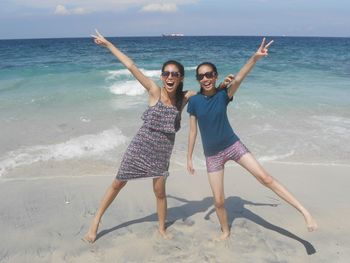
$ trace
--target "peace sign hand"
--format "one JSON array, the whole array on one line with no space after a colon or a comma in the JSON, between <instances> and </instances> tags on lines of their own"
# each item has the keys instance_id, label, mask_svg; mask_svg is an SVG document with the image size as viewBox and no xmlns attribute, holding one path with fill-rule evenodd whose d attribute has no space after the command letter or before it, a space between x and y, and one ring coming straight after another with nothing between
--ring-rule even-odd
<instances>
[{"instance_id":1,"label":"peace sign hand","mask_svg":"<svg viewBox=\"0 0 350 263\"><path fill-rule=\"evenodd\" d=\"M255 58L258 59L263 58L261 57L266 57L268 54L268 49L270 46L274 41L272 39L269 43L265 44L266 42L266 38L263 38L262 42L260 46L256 52L255 54Z\"/></svg>"},{"instance_id":2,"label":"peace sign hand","mask_svg":"<svg viewBox=\"0 0 350 263\"><path fill-rule=\"evenodd\" d=\"M112 44L107 40L99 33L97 29L94 31L96 31L96 35L90 35L94 38L94 42L98 45L105 47L108 47L108 45Z\"/></svg>"}]
</instances>

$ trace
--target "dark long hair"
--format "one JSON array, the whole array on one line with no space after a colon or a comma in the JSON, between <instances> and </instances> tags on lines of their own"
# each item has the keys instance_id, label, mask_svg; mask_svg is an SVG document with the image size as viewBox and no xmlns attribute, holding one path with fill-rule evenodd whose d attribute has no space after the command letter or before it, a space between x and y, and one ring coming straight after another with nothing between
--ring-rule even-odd
<instances>
[{"instance_id":1,"label":"dark long hair","mask_svg":"<svg viewBox=\"0 0 350 263\"><path fill-rule=\"evenodd\" d=\"M176 91L176 106L179 111L181 110L182 105L184 96L183 87L183 81L181 81ZM174 60L169 60L165 62L162 67L162 72L163 72L166 66L172 64L170 65L175 65L178 69L182 77L186 76L185 75L185 73L184 66L180 63Z\"/></svg>"},{"instance_id":2,"label":"dark long hair","mask_svg":"<svg viewBox=\"0 0 350 263\"><path fill-rule=\"evenodd\" d=\"M198 72L198 71L200 67L206 65L212 68L212 69L216 74L217 76L218 74L217 69L215 65L213 63L209 62L204 62L200 64L199 64L196 69L196 79L199 73ZM200 93L202 93L203 89L204 88L200 87Z\"/></svg>"}]
</instances>

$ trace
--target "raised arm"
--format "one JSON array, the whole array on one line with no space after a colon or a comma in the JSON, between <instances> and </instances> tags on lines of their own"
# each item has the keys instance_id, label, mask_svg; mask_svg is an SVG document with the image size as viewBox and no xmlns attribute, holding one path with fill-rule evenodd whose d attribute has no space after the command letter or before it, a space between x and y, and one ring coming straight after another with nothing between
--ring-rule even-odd
<instances>
[{"instance_id":1,"label":"raised arm","mask_svg":"<svg viewBox=\"0 0 350 263\"><path fill-rule=\"evenodd\" d=\"M249 73L255 65L258 60L268 55L268 49L273 42L273 40L266 44L266 40L264 37L260 46L253 56L251 57L234 78L228 88L228 95L231 99L235 93L244 79Z\"/></svg>"},{"instance_id":2,"label":"raised arm","mask_svg":"<svg viewBox=\"0 0 350 263\"><path fill-rule=\"evenodd\" d=\"M154 101L154 102L158 100L160 95L160 90L157 84L152 80L144 75L130 58L122 52L119 49L106 39L96 30L96 35L92 35L96 44L104 47L109 49L112 54L128 69L131 73L141 84L148 92L150 97L150 101Z\"/></svg>"},{"instance_id":3,"label":"raised arm","mask_svg":"<svg viewBox=\"0 0 350 263\"><path fill-rule=\"evenodd\" d=\"M197 119L194 115L190 115L190 122L188 142L187 161L187 169L190 174L193 175L195 174L195 171L193 167L192 157L196 139L197 135Z\"/></svg>"}]
</instances>

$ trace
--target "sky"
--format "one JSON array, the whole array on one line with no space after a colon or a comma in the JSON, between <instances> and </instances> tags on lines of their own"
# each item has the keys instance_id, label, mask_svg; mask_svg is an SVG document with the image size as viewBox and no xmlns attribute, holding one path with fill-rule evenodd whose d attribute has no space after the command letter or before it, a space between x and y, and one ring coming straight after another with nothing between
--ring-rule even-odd
<instances>
[{"instance_id":1,"label":"sky","mask_svg":"<svg viewBox=\"0 0 350 263\"><path fill-rule=\"evenodd\" d=\"M189 36L223 35L234 36L248 35L253 36L317 36L350 37L350 0L206 0L174 0L170 1L150 0L0 0L0 39L50 38L69 37L89 37L97 27L105 36L159 36L164 33L182 33Z\"/></svg>"}]
</instances>

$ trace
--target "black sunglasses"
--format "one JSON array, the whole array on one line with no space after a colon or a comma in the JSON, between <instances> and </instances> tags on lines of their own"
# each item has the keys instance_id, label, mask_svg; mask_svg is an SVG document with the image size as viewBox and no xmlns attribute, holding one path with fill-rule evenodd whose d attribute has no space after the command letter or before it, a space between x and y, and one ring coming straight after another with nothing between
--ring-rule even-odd
<instances>
[{"instance_id":1,"label":"black sunglasses","mask_svg":"<svg viewBox=\"0 0 350 263\"><path fill-rule=\"evenodd\" d=\"M198 81L202 80L204 77L204 75L207 79L211 79L214 78L217 74L216 72L212 71L211 72L207 72L203 74L197 74L196 77Z\"/></svg>"},{"instance_id":2,"label":"black sunglasses","mask_svg":"<svg viewBox=\"0 0 350 263\"><path fill-rule=\"evenodd\" d=\"M177 78L181 76L180 72L175 72L163 71L161 74L162 77L169 77L170 75L175 78Z\"/></svg>"}]
</instances>

